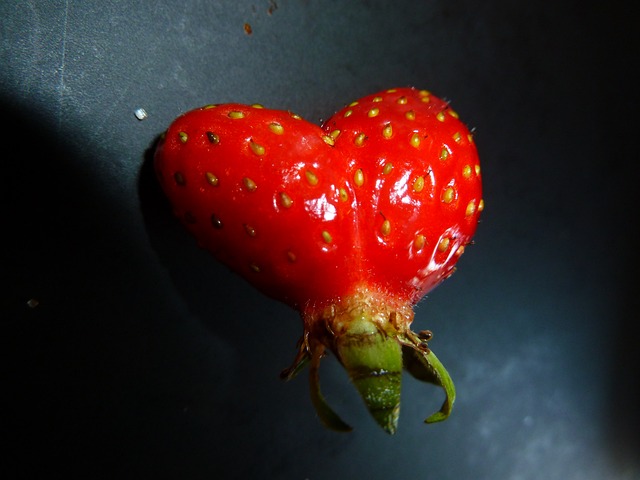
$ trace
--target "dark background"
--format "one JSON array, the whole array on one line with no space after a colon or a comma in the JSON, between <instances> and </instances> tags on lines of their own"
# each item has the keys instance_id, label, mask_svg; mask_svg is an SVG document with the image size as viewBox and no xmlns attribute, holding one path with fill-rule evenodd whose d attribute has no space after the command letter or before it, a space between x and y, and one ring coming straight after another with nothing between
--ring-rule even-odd
<instances>
[{"instance_id":1,"label":"dark background","mask_svg":"<svg viewBox=\"0 0 640 480\"><path fill-rule=\"evenodd\" d=\"M2 432L10 447L2 450L2 478L22 478L55 473L84 478L460 479L640 479L638 312L638 155L637 19L626 2L469 1L189 0L112 2L8 1L0 2L1 213ZM208 103L245 102L292 110L317 123L357 97L395 86L423 87L448 100L475 132L482 163L486 206L473 246L459 262L458 273L435 290L418 306L414 328L434 330L432 345L455 379L459 396L451 419L439 425L421 423L443 401L439 390L406 378L399 432L390 437L375 425L333 358L326 359L321 372L325 396L356 430L342 435L322 428L308 398L306 374L285 384L277 374L292 361L302 324L294 311L261 295L201 251L172 217L148 164L154 140L180 112ZM133 114L141 106L149 116L141 122Z\"/></svg>"}]
</instances>

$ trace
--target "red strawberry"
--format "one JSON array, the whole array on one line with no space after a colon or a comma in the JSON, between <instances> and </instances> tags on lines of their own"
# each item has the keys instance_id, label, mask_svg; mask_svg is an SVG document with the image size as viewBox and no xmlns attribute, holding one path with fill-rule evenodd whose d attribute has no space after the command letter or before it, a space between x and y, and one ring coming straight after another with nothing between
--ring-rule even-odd
<instances>
[{"instance_id":1,"label":"red strawberry","mask_svg":"<svg viewBox=\"0 0 640 480\"><path fill-rule=\"evenodd\" d=\"M324 424L339 431L350 428L327 406L319 390L318 363L327 350L333 352L347 371L376 421L390 434L396 431L399 412L401 371L403 367L419 379L431 381L443 387L447 395L440 411L427 418L427 423L446 419L453 405L455 390L448 374L427 345L430 332L415 333L410 330L414 305L430 290L453 272L454 266L474 234L482 204L479 160L470 132L447 103L425 91L401 87L371 95L350 104L318 127L289 112L236 104L212 105L188 112L174 121L158 144L154 164L162 186L179 217L204 248L267 295L291 305L300 312L305 326L295 362L282 376L289 379L310 360L311 398Z\"/></svg>"}]
</instances>

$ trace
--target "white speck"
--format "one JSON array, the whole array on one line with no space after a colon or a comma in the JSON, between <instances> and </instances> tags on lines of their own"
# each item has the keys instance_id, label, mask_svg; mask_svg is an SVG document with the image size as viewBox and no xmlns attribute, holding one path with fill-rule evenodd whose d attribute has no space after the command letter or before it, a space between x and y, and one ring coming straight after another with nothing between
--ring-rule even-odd
<instances>
[{"instance_id":1,"label":"white speck","mask_svg":"<svg viewBox=\"0 0 640 480\"><path fill-rule=\"evenodd\" d=\"M327 198L324 194L320 197L309 200L305 200L305 208L308 212L312 214L318 218L325 221L331 221L335 219L337 215L337 209Z\"/></svg>"},{"instance_id":2,"label":"white speck","mask_svg":"<svg viewBox=\"0 0 640 480\"><path fill-rule=\"evenodd\" d=\"M135 115L137 119L141 121L146 119L148 115L145 109L141 108L137 108L134 112L134 116Z\"/></svg>"},{"instance_id":3,"label":"white speck","mask_svg":"<svg viewBox=\"0 0 640 480\"><path fill-rule=\"evenodd\" d=\"M30 308L35 308L39 305L39 301L37 299L33 298L31 298L31 299L27 301L27 306Z\"/></svg>"}]
</instances>

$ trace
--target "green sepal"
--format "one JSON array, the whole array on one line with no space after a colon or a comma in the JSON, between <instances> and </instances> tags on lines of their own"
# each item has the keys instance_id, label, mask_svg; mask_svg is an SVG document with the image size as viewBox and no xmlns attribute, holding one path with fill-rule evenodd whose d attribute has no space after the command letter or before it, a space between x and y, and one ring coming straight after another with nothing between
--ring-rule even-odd
<instances>
[{"instance_id":1,"label":"green sepal","mask_svg":"<svg viewBox=\"0 0 640 480\"><path fill-rule=\"evenodd\" d=\"M425 419L425 423L434 423L442 421L448 418L452 410L455 401L456 393L454 384L447 370L430 348L422 347L422 348L412 344L403 344L403 357L405 364L405 368L411 375L420 380L436 384L444 389L446 397L439 411L434 413Z\"/></svg>"},{"instance_id":2,"label":"green sepal","mask_svg":"<svg viewBox=\"0 0 640 480\"><path fill-rule=\"evenodd\" d=\"M280 376L282 380L288 381L294 378L301 371L306 367L310 360L310 356L305 346L301 342L299 346L299 350L291 366L281 371Z\"/></svg>"},{"instance_id":3,"label":"green sepal","mask_svg":"<svg viewBox=\"0 0 640 480\"><path fill-rule=\"evenodd\" d=\"M290 367L283 370L280 374L280 378L286 381L293 379L300 371L310 363L309 384L311 401L321 422L328 428L340 432L347 432L353 429L341 419L330 407L321 392L319 378L319 366L324 350L323 346L317 345L311 354L310 349L305 340L301 339L298 346L298 352Z\"/></svg>"},{"instance_id":4,"label":"green sepal","mask_svg":"<svg viewBox=\"0 0 640 480\"><path fill-rule=\"evenodd\" d=\"M321 422L328 428L340 432L348 432L352 430L352 427L345 423L333 410L328 404L321 392L319 378L319 365L322 354L322 349L318 349L312 353L309 380L311 401Z\"/></svg>"}]
</instances>

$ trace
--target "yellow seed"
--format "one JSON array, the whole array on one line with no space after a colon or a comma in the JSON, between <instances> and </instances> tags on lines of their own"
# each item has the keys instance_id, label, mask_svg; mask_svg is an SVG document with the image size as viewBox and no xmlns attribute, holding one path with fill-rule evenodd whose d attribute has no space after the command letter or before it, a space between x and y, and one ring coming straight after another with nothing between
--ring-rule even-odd
<instances>
[{"instance_id":1,"label":"yellow seed","mask_svg":"<svg viewBox=\"0 0 640 480\"><path fill-rule=\"evenodd\" d=\"M344 202L348 200L348 194L345 188L341 187L338 191L339 195L339 199Z\"/></svg>"},{"instance_id":2,"label":"yellow seed","mask_svg":"<svg viewBox=\"0 0 640 480\"><path fill-rule=\"evenodd\" d=\"M187 142L188 138L188 137L187 133L183 132L180 132L178 133L180 142L184 144L185 143Z\"/></svg>"},{"instance_id":3,"label":"yellow seed","mask_svg":"<svg viewBox=\"0 0 640 480\"><path fill-rule=\"evenodd\" d=\"M207 131L206 134L208 139L210 143L214 144L218 144L220 141L220 139L218 135L210 131Z\"/></svg>"},{"instance_id":4,"label":"yellow seed","mask_svg":"<svg viewBox=\"0 0 640 480\"><path fill-rule=\"evenodd\" d=\"M454 200L455 194L453 187L449 187L443 192L442 197L442 201L447 204L452 202Z\"/></svg>"},{"instance_id":5,"label":"yellow seed","mask_svg":"<svg viewBox=\"0 0 640 480\"><path fill-rule=\"evenodd\" d=\"M379 108L373 108L368 111L368 117L374 117L378 115L379 113Z\"/></svg>"},{"instance_id":6,"label":"yellow seed","mask_svg":"<svg viewBox=\"0 0 640 480\"><path fill-rule=\"evenodd\" d=\"M429 103L430 101L430 96L425 96L421 98L421 102L425 103Z\"/></svg>"},{"instance_id":7,"label":"yellow seed","mask_svg":"<svg viewBox=\"0 0 640 480\"><path fill-rule=\"evenodd\" d=\"M436 116L436 117L440 122L444 122L446 118L445 115L444 111L440 111Z\"/></svg>"},{"instance_id":8,"label":"yellow seed","mask_svg":"<svg viewBox=\"0 0 640 480\"><path fill-rule=\"evenodd\" d=\"M450 116L457 119L459 118L459 116L455 110L454 112L454 110L450 108L447 110Z\"/></svg>"},{"instance_id":9,"label":"yellow seed","mask_svg":"<svg viewBox=\"0 0 640 480\"><path fill-rule=\"evenodd\" d=\"M215 104L209 104L203 107L204 110L209 109L215 108L219 105Z\"/></svg>"},{"instance_id":10,"label":"yellow seed","mask_svg":"<svg viewBox=\"0 0 640 480\"><path fill-rule=\"evenodd\" d=\"M444 161L445 160L449 157L450 153L448 149L445 147L443 147L440 153L440 157L439 155L440 160Z\"/></svg>"},{"instance_id":11,"label":"yellow seed","mask_svg":"<svg viewBox=\"0 0 640 480\"><path fill-rule=\"evenodd\" d=\"M281 206L285 208L289 208L291 207L293 202L291 198L288 194L284 192L280 192L279 197L280 195L280 202Z\"/></svg>"},{"instance_id":12,"label":"yellow seed","mask_svg":"<svg viewBox=\"0 0 640 480\"><path fill-rule=\"evenodd\" d=\"M281 135L284 133L284 129L282 125L276 122L273 122L269 124L269 128L271 132L277 135Z\"/></svg>"},{"instance_id":13,"label":"yellow seed","mask_svg":"<svg viewBox=\"0 0 640 480\"><path fill-rule=\"evenodd\" d=\"M461 136L460 132L456 132L453 136L454 141L457 143L461 143L462 139L462 134Z\"/></svg>"},{"instance_id":14,"label":"yellow seed","mask_svg":"<svg viewBox=\"0 0 640 480\"><path fill-rule=\"evenodd\" d=\"M425 236L421 234L419 234L415 237L413 245L416 251L420 251L424 246L426 242Z\"/></svg>"},{"instance_id":15,"label":"yellow seed","mask_svg":"<svg viewBox=\"0 0 640 480\"><path fill-rule=\"evenodd\" d=\"M329 135L323 135L322 138L324 142L330 146L334 146L335 143L333 138Z\"/></svg>"},{"instance_id":16,"label":"yellow seed","mask_svg":"<svg viewBox=\"0 0 640 480\"><path fill-rule=\"evenodd\" d=\"M480 175L480 170L481 172L480 166L481 165L477 164L475 166L475 171L476 175Z\"/></svg>"},{"instance_id":17,"label":"yellow seed","mask_svg":"<svg viewBox=\"0 0 640 480\"><path fill-rule=\"evenodd\" d=\"M252 262L249 266L252 271L256 273L260 273L261 269L260 268L257 264L253 263Z\"/></svg>"},{"instance_id":18,"label":"yellow seed","mask_svg":"<svg viewBox=\"0 0 640 480\"><path fill-rule=\"evenodd\" d=\"M476 210L476 207L475 200L471 200L468 204L466 208L465 214L466 216L470 216L474 214Z\"/></svg>"},{"instance_id":19,"label":"yellow seed","mask_svg":"<svg viewBox=\"0 0 640 480\"><path fill-rule=\"evenodd\" d=\"M181 172L175 172L174 177L175 182L179 185L184 185L186 184L186 180L184 176Z\"/></svg>"},{"instance_id":20,"label":"yellow seed","mask_svg":"<svg viewBox=\"0 0 640 480\"><path fill-rule=\"evenodd\" d=\"M432 93L429 91L424 89L419 91L419 96L424 97L424 96L428 96Z\"/></svg>"},{"instance_id":21,"label":"yellow seed","mask_svg":"<svg viewBox=\"0 0 640 480\"><path fill-rule=\"evenodd\" d=\"M243 177L243 184L246 190L250 192L256 191L257 187L257 186L255 182L251 179L247 177Z\"/></svg>"},{"instance_id":22,"label":"yellow seed","mask_svg":"<svg viewBox=\"0 0 640 480\"><path fill-rule=\"evenodd\" d=\"M348 110L344 113L344 117L346 118L352 115L353 111L349 109L350 110Z\"/></svg>"},{"instance_id":23,"label":"yellow seed","mask_svg":"<svg viewBox=\"0 0 640 480\"><path fill-rule=\"evenodd\" d=\"M417 134L419 133L415 133L411 136L410 143L413 147L418 148L420 145L421 140L419 135Z\"/></svg>"},{"instance_id":24,"label":"yellow seed","mask_svg":"<svg viewBox=\"0 0 640 480\"><path fill-rule=\"evenodd\" d=\"M387 89L386 92L389 93L393 93L397 91L396 89L392 88L391 89Z\"/></svg>"},{"instance_id":25,"label":"yellow seed","mask_svg":"<svg viewBox=\"0 0 640 480\"><path fill-rule=\"evenodd\" d=\"M463 168L462 173L464 178L468 179L472 176L473 172L473 170L471 166L469 165L465 165Z\"/></svg>"},{"instance_id":26,"label":"yellow seed","mask_svg":"<svg viewBox=\"0 0 640 480\"><path fill-rule=\"evenodd\" d=\"M467 136L467 138L469 142L469 143L473 143L474 141L473 134L469 133Z\"/></svg>"},{"instance_id":27,"label":"yellow seed","mask_svg":"<svg viewBox=\"0 0 640 480\"><path fill-rule=\"evenodd\" d=\"M330 233L328 231L324 230L321 235L322 235L322 238L325 243L330 244L332 241L332 237Z\"/></svg>"},{"instance_id":28,"label":"yellow seed","mask_svg":"<svg viewBox=\"0 0 640 480\"><path fill-rule=\"evenodd\" d=\"M480 212L484 210L484 201L482 198L479 202L477 209L478 212Z\"/></svg>"},{"instance_id":29,"label":"yellow seed","mask_svg":"<svg viewBox=\"0 0 640 480\"><path fill-rule=\"evenodd\" d=\"M387 123L384 127L382 131L382 136L387 139L392 138L390 137L394 134L393 133L392 127L390 123Z\"/></svg>"},{"instance_id":30,"label":"yellow seed","mask_svg":"<svg viewBox=\"0 0 640 480\"><path fill-rule=\"evenodd\" d=\"M232 119L241 119L245 116L243 112L239 111L231 111L228 113L228 117Z\"/></svg>"},{"instance_id":31,"label":"yellow seed","mask_svg":"<svg viewBox=\"0 0 640 480\"><path fill-rule=\"evenodd\" d=\"M261 104L257 103L250 105L254 108L258 109L262 109L265 107Z\"/></svg>"},{"instance_id":32,"label":"yellow seed","mask_svg":"<svg viewBox=\"0 0 640 480\"><path fill-rule=\"evenodd\" d=\"M205 174L207 182L214 187L219 185L219 181L218 177L214 174L210 172L206 172Z\"/></svg>"},{"instance_id":33,"label":"yellow seed","mask_svg":"<svg viewBox=\"0 0 640 480\"><path fill-rule=\"evenodd\" d=\"M405 117L409 120L415 120L416 116L415 117L415 112L412 110L409 111L405 113Z\"/></svg>"},{"instance_id":34,"label":"yellow seed","mask_svg":"<svg viewBox=\"0 0 640 480\"><path fill-rule=\"evenodd\" d=\"M254 237L256 236L256 232L254 228L252 226L245 224L244 227L246 232L250 237Z\"/></svg>"},{"instance_id":35,"label":"yellow seed","mask_svg":"<svg viewBox=\"0 0 640 480\"><path fill-rule=\"evenodd\" d=\"M465 249L464 245L460 245L456 251L456 255L459 256L463 254L465 250Z\"/></svg>"},{"instance_id":36,"label":"yellow seed","mask_svg":"<svg viewBox=\"0 0 640 480\"><path fill-rule=\"evenodd\" d=\"M391 225L389 220L387 219L385 219L382 224L380 230L381 234L384 236L386 236L390 234L391 229Z\"/></svg>"},{"instance_id":37,"label":"yellow seed","mask_svg":"<svg viewBox=\"0 0 640 480\"><path fill-rule=\"evenodd\" d=\"M301 116L295 113L291 112L289 112L290 117L297 120L301 120L302 118Z\"/></svg>"},{"instance_id":38,"label":"yellow seed","mask_svg":"<svg viewBox=\"0 0 640 480\"><path fill-rule=\"evenodd\" d=\"M438 249L440 252L444 252L448 249L450 244L450 239L447 237L445 237L441 239L438 245Z\"/></svg>"},{"instance_id":39,"label":"yellow seed","mask_svg":"<svg viewBox=\"0 0 640 480\"><path fill-rule=\"evenodd\" d=\"M393 169L393 164L390 162L389 162L385 164L382 171L385 175L389 174Z\"/></svg>"},{"instance_id":40,"label":"yellow seed","mask_svg":"<svg viewBox=\"0 0 640 480\"><path fill-rule=\"evenodd\" d=\"M355 101L351 103L350 102L349 107L353 107L357 105L358 105L359 102L357 101Z\"/></svg>"},{"instance_id":41,"label":"yellow seed","mask_svg":"<svg viewBox=\"0 0 640 480\"><path fill-rule=\"evenodd\" d=\"M382 102L383 98L379 96L375 96L377 97L374 97L372 101L376 103Z\"/></svg>"},{"instance_id":42,"label":"yellow seed","mask_svg":"<svg viewBox=\"0 0 640 480\"><path fill-rule=\"evenodd\" d=\"M354 144L359 147L363 145L367 137L366 136L364 133L359 133L354 139Z\"/></svg>"},{"instance_id":43,"label":"yellow seed","mask_svg":"<svg viewBox=\"0 0 640 480\"><path fill-rule=\"evenodd\" d=\"M399 104L404 105L402 104L407 104L407 98L406 96L402 96L398 98L396 102Z\"/></svg>"},{"instance_id":44,"label":"yellow seed","mask_svg":"<svg viewBox=\"0 0 640 480\"><path fill-rule=\"evenodd\" d=\"M318 184L318 178L312 171L308 170L305 172L305 176L307 181L310 185L314 186Z\"/></svg>"},{"instance_id":45,"label":"yellow seed","mask_svg":"<svg viewBox=\"0 0 640 480\"><path fill-rule=\"evenodd\" d=\"M354 175L354 181L355 185L359 187L363 185L364 183L364 174L362 170L363 169L357 169Z\"/></svg>"},{"instance_id":46,"label":"yellow seed","mask_svg":"<svg viewBox=\"0 0 640 480\"><path fill-rule=\"evenodd\" d=\"M424 177L422 176L418 176L414 182L413 187L415 192L420 192L423 190L424 186Z\"/></svg>"},{"instance_id":47,"label":"yellow seed","mask_svg":"<svg viewBox=\"0 0 640 480\"><path fill-rule=\"evenodd\" d=\"M249 143L251 149L255 155L261 156L265 154L265 148L261 145L251 140Z\"/></svg>"},{"instance_id":48,"label":"yellow seed","mask_svg":"<svg viewBox=\"0 0 640 480\"><path fill-rule=\"evenodd\" d=\"M338 128L330 133L330 135L335 141L338 138L341 132Z\"/></svg>"}]
</instances>

